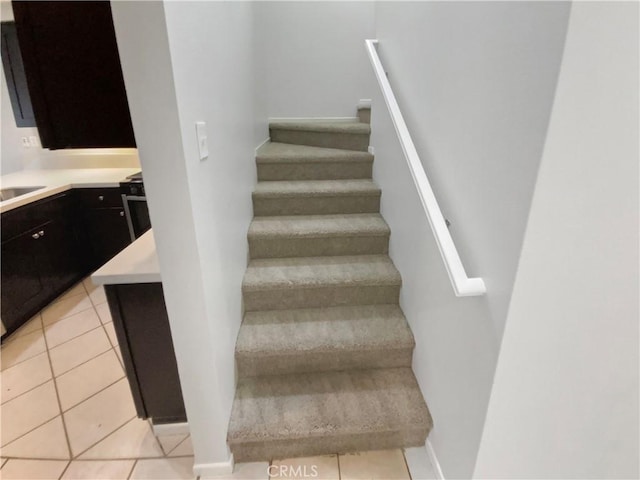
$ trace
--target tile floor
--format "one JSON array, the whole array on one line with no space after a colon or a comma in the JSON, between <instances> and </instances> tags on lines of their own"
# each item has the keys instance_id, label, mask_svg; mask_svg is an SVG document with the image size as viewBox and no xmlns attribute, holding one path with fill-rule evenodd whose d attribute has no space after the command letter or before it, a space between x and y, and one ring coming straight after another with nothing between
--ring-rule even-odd
<instances>
[{"instance_id":1,"label":"tile floor","mask_svg":"<svg viewBox=\"0 0 640 480\"><path fill-rule=\"evenodd\" d=\"M122 362L104 291L87 279L68 291L17 331L1 347L1 450L2 464L0 475L4 480L21 479L173 479L192 478L193 452L188 434L155 438L148 422L137 418Z\"/></svg>"},{"instance_id":2,"label":"tile floor","mask_svg":"<svg viewBox=\"0 0 640 480\"><path fill-rule=\"evenodd\" d=\"M189 435L154 436L148 421L137 419L103 288L94 286L87 278L60 297L16 332L1 346L1 421L0 477L5 480L22 479L114 479L193 479L193 452ZM411 479L403 450L389 450L353 454L279 460L271 462L236 464L234 473L223 478L268 480L272 478L332 480L381 479ZM423 478L436 478L430 474Z\"/></svg>"}]
</instances>

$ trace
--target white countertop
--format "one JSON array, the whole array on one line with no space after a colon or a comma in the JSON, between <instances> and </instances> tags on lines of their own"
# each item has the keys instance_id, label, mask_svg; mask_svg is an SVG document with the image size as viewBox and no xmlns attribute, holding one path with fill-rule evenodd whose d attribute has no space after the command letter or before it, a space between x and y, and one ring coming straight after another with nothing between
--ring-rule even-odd
<instances>
[{"instance_id":1,"label":"white countertop","mask_svg":"<svg viewBox=\"0 0 640 480\"><path fill-rule=\"evenodd\" d=\"M95 285L116 284L149 283L161 282L160 270L158 260L156 253L155 240L151 229L136 240L94 273L91 278Z\"/></svg>"},{"instance_id":2,"label":"white countertop","mask_svg":"<svg viewBox=\"0 0 640 480\"><path fill-rule=\"evenodd\" d=\"M73 188L101 188L118 187L120 182L130 175L139 172L140 168L93 168L89 169L63 169L41 170L26 170L4 175L0 179L1 188L41 186L45 188L1 202L0 203L0 213L5 212L24 205Z\"/></svg>"}]
</instances>

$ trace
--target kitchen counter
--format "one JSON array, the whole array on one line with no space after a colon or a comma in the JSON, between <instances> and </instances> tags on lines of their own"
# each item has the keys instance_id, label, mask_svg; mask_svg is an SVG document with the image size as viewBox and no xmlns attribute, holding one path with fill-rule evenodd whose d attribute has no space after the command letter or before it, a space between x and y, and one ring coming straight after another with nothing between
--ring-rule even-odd
<instances>
[{"instance_id":1,"label":"kitchen counter","mask_svg":"<svg viewBox=\"0 0 640 480\"><path fill-rule=\"evenodd\" d=\"M63 169L41 170L26 170L0 176L1 188L41 186L46 187L26 194L0 202L0 214L30 203L73 188L105 188L118 187L120 182L130 175L139 172L140 168L93 168L91 169Z\"/></svg>"},{"instance_id":2,"label":"kitchen counter","mask_svg":"<svg viewBox=\"0 0 640 480\"><path fill-rule=\"evenodd\" d=\"M145 233L94 273L91 277L94 284L99 285L145 283L161 282L160 270L158 260L156 253L155 241L152 229Z\"/></svg>"}]
</instances>

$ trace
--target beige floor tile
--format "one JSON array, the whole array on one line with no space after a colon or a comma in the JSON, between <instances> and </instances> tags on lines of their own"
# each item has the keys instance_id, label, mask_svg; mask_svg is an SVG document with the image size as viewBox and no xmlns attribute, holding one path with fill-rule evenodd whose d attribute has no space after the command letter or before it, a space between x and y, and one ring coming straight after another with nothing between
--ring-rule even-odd
<instances>
[{"instance_id":1,"label":"beige floor tile","mask_svg":"<svg viewBox=\"0 0 640 480\"><path fill-rule=\"evenodd\" d=\"M178 435L174 435L158 436L157 438L160 443L165 454L169 453L174 449L184 440L185 440L188 435L186 434L182 434Z\"/></svg>"},{"instance_id":2,"label":"beige floor tile","mask_svg":"<svg viewBox=\"0 0 640 480\"><path fill-rule=\"evenodd\" d=\"M104 329L97 328L66 342L49 350L54 376L59 376L77 366L109 350L111 346Z\"/></svg>"},{"instance_id":3,"label":"beige floor tile","mask_svg":"<svg viewBox=\"0 0 640 480\"><path fill-rule=\"evenodd\" d=\"M294 458L279 460L273 460L271 467L269 471L271 479L280 479L299 480L311 478L319 480L339 480L340 478L337 455L325 455L312 457Z\"/></svg>"},{"instance_id":4,"label":"beige floor tile","mask_svg":"<svg viewBox=\"0 0 640 480\"><path fill-rule=\"evenodd\" d=\"M2 467L1 474L2 480L57 480L66 468L68 461L46 460L31 460L11 459Z\"/></svg>"},{"instance_id":5,"label":"beige floor tile","mask_svg":"<svg viewBox=\"0 0 640 480\"><path fill-rule=\"evenodd\" d=\"M34 317L29 320L21 327L17 331L12 334L14 336L11 338L22 336L25 334L34 332L42 329L42 322L40 314L36 314Z\"/></svg>"},{"instance_id":6,"label":"beige floor tile","mask_svg":"<svg viewBox=\"0 0 640 480\"><path fill-rule=\"evenodd\" d=\"M103 303L103 304L98 305L95 307L98 314L103 324L107 323L112 322L112 317L107 303Z\"/></svg>"},{"instance_id":7,"label":"beige floor tile","mask_svg":"<svg viewBox=\"0 0 640 480\"><path fill-rule=\"evenodd\" d=\"M87 293L83 286L82 282L80 282L55 299L52 303L54 303L79 295L87 295Z\"/></svg>"},{"instance_id":8,"label":"beige floor tile","mask_svg":"<svg viewBox=\"0 0 640 480\"><path fill-rule=\"evenodd\" d=\"M236 463L232 474L220 477L224 480L269 480L269 462L248 462L246 463Z\"/></svg>"},{"instance_id":9,"label":"beige floor tile","mask_svg":"<svg viewBox=\"0 0 640 480\"><path fill-rule=\"evenodd\" d=\"M133 467L135 460L94 461L73 460L60 480L94 480L98 479L113 480L126 480Z\"/></svg>"},{"instance_id":10,"label":"beige floor tile","mask_svg":"<svg viewBox=\"0 0 640 480\"><path fill-rule=\"evenodd\" d=\"M386 450L362 452L351 454L339 455L341 480L411 480L408 472L403 454L399 448L393 450Z\"/></svg>"},{"instance_id":11,"label":"beige floor tile","mask_svg":"<svg viewBox=\"0 0 640 480\"><path fill-rule=\"evenodd\" d=\"M115 330L113 322L109 322L103 325L111 343L114 347L118 345L118 341Z\"/></svg>"},{"instance_id":12,"label":"beige floor tile","mask_svg":"<svg viewBox=\"0 0 640 480\"><path fill-rule=\"evenodd\" d=\"M4 403L51 379L52 375L48 355L44 352L5 370L0 373L1 397L1 402Z\"/></svg>"},{"instance_id":13,"label":"beige floor tile","mask_svg":"<svg viewBox=\"0 0 640 480\"><path fill-rule=\"evenodd\" d=\"M56 382L62 410L65 411L112 384L126 375L113 349L109 349L108 351L65 373L57 378Z\"/></svg>"},{"instance_id":14,"label":"beige floor tile","mask_svg":"<svg viewBox=\"0 0 640 480\"><path fill-rule=\"evenodd\" d=\"M155 437L148 422L137 418L135 418L128 423L82 454L79 458L83 459L126 458L147 458L162 457L163 453L158 442Z\"/></svg>"},{"instance_id":15,"label":"beige floor tile","mask_svg":"<svg viewBox=\"0 0 640 480\"><path fill-rule=\"evenodd\" d=\"M132 419L136 414L128 383L125 378L111 386L68 411L63 414L73 455L76 456L101 440Z\"/></svg>"},{"instance_id":16,"label":"beige floor tile","mask_svg":"<svg viewBox=\"0 0 640 480\"><path fill-rule=\"evenodd\" d=\"M106 303L107 299L105 291L103 286L98 286L88 294L94 306Z\"/></svg>"},{"instance_id":17,"label":"beige floor tile","mask_svg":"<svg viewBox=\"0 0 640 480\"><path fill-rule=\"evenodd\" d=\"M1 363L2 371L22 361L26 360L46 351L46 347L44 339L43 330L39 330L19 337L12 338L5 342L0 351Z\"/></svg>"},{"instance_id":18,"label":"beige floor tile","mask_svg":"<svg viewBox=\"0 0 640 480\"><path fill-rule=\"evenodd\" d=\"M82 295L77 295L64 299L52 304L43 310L42 313L43 325L46 326L59 320L75 314L93 307L93 306L87 294Z\"/></svg>"},{"instance_id":19,"label":"beige floor tile","mask_svg":"<svg viewBox=\"0 0 640 480\"><path fill-rule=\"evenodd\" d=\"M60 414L53 381L50 381L2 405L2 411L1 434L3 446L9 443Z\"/></svg>"},{"instance_id":20,"label":"beige floor tile","mask_svg":"<svg viewBox=\"0 0 640 480\"><path fill-rule=\"evenodd\" d=\"M90 293L97 288L98 288L98 285L95 285L92 281L90 276L89 276L82 280L83 287L84 286L87 293Z\"/></svg>"},{"instance_id":21,"label":"beige floor tile","mask_svg":"<svg viewBox=\"0 0 640 480\"><path fill-rule=\"evenodd\" d=\"M7 459L3 459L5 458L1 459L1 461L0 465L3 466L4 466L4 465L7 461Z\"/></svg>"},{"instance_id":22,"label":"beige floor tile","mask_svg":"<svg viewBox=\"0 0 640 480\"><path fill-rule=\"evenodd\" d=\"M173 480L194 479L193 466L193 457L182 457L180 458L169 458L157 459L139 460L136 464L130 478L132 480L162 480L166 479Z\"/></svg>"},{"instance_id":23,"label":"beige floor tile","mask_svg":"<svg viewBox=\"0 0 640 480\"><path fill-rule=\"evenodd\" d=\"M92 308L64 318L46 326L44 331L47 342L48 348L52 348L65 342L102 325L97 314L93 308Z\"/></svg>"},{"instance_id":24,"label":"beige floor tile","mask_svg":"<svg viewBox=\"0 0 640 480\"><path fill-rule=\"evenodd\" d=\"M190 436L183 441L174 449L170 452L168 456L171 457L192 456L194 455L193 450L192 441Z\"/></svg>"},{"instance_id":25,"label":"beige floor tile","mask_svg":"<svg viewBox=\"0 0 640 480\"><path fill-rule=\"evenodd\" d=\"M57 417L14 441L2 447L2 454L8 457L50 459L69 459L70 455L61 416Z\"/></svg>"}]
</instances>

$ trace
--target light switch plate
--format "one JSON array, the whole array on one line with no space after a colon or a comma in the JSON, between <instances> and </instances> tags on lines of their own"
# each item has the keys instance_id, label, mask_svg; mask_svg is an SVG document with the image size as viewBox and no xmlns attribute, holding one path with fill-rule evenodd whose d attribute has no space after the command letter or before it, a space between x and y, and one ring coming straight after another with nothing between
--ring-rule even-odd
<instances>
[{"instance_id":1,"label":"light switch plate","mask_svg":"<svg viewBox=\"0 0 640 480\"><path fill-rule=\"evenodd\" d=\"M209 155L208 148L208 143L206 129L206 122L196 122L196 134L198 143L199 157L201 161L207 159Z\"/></svg>"}]
</instances>

